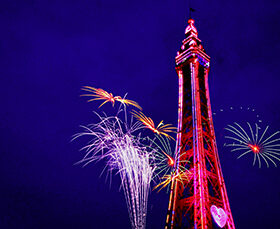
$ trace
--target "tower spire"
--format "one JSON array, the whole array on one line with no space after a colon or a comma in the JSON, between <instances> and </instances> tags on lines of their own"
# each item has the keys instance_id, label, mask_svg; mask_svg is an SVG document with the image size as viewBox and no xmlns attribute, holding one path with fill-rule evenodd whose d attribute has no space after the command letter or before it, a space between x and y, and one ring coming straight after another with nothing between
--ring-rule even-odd
<instances>
[{"instance_id":1,"label":"tower spire","mask_svg":"<svg viewBox=\"0 0 280 229\"><path fill-rule=\"evenodd\" d=\"M192 35L196 37L197 37L198 33L196 27L194 25L194 21L195 23L194 19L190 18L188 21L188 26L186 27L185 34L186 36L190 36Z\"/></svg>"}]
</instances>

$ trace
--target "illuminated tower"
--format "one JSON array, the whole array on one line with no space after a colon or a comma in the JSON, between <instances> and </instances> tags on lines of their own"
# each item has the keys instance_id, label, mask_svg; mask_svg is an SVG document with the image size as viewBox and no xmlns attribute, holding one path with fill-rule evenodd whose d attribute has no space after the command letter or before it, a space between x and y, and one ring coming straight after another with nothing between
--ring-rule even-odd
<instances>
[{"instance_id":1,"label":"illuminated tower","mask_svg":"<svg viewBox=\"0 0 280 229\"><path fill-rule=\"evenodd\" d=\"M171 187L168 211L165 229L182 228L205 229L220 228L233 229L235 228L228 199L217 150L216 141L213 124L209 93L208 81L209 65L210 57L205 53L195 27L193 19L189 19L185 33L186 37L183 41L181 48L176 57L176 70L179 77L179 96L178 119L178 130L176 148L177 153L178 151L177 172L180 164L190 171L188 174L188 180L174 180Z\"/></svg>"}]
</instances>

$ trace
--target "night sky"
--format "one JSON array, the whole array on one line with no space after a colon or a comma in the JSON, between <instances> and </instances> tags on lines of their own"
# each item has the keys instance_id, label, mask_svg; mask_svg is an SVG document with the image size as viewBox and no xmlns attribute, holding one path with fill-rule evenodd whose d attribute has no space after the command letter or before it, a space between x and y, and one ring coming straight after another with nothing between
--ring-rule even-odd
<instances>
[{"instance_id":1,"label":"night sky","mask_svg":"<svg viewBox=\"0 0 280 229\"><path fill-rule=\"evenodd\" d=\"M187 24L189 3L185 0L171 1L99 1L18 1L1 1L0 7L1 39L0 46L0 125L1 129L0 148L0 228L6 229L15 228L129 228L130 224L123 194L119 189L121 179L114 175L111 186L105 175L100 176L104 162L94 163L84 168L80 165L73 165L84 156L79 150L86 142L86 138L71 142L71 137L81 130L78 126L98 122L93 112L98 109L99 102L87 103L85 98L80 97L82 86L87 85L104 89L121 96L128 94L128 98L137 101L143 108L144 113L153 118L156 123L163 120L176 126L178 99L178 79L175 69L175 56L181 45ZM253 157L249 155L237 160L238 153L232 153L228 147L224 147L225 125L235 122L245 125L248 120L251 124L258 122L263 129L268 124L270 134L280 129L279 107L280 73L279 65L280 41L280 1L228 1L219 0L215 1L192 1L193 15L198 34L207 53L211 58L209 80L212 109L215 113L214 122L221 163L236 229L280 229L280 170L272 165L269 169L252 165ZM163 191L158 194L151 191L148 205L147 228L163 228L168 205L168 195ZM115 113L115 109L108 104L103 107L106 112Z\"/></svg>"}]
</instances>

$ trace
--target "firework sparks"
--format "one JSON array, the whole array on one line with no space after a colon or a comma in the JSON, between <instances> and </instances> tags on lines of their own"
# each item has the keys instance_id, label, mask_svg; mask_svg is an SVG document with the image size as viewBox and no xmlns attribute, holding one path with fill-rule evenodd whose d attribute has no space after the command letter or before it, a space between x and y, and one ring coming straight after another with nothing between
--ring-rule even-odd
<instances>
[{"instance_id":1,"label":"firework sparks","mask_svg":"<svg viewBox=\"0 0 280 229\"><path fill-rule=\"evenodd\" d=\"M154 160L154 161L156 165L156 173L154 174L154 178L156 178L160 176L164 176L167 174L169 174L174 171L175 167L175 160L173 151L171 149L170 143L168 138L163 136L157 135L156 136L156 140L160 141L159 142L158 144L155 140L150 140L152 143L153 148L155 149Z\"/></svg>"},{"instance_id":2,"label":"firework sparks","mask_svg":"<svg viewBox=\"0 0 280 229\"><path fill-rule=\"evenodd\" d=\"M146 220L148 194L155 167L151 165L153 150L151 147L147 147L142 144L142 139L139 134L137 137L131 134L138 129L137 124L130 127L125 123L124 123L117 117L103 117L99 116L101 122L85 127L84 128L84 132L77 134L74 138L85 136L90 136L91 140L89 144L84 147L86 154L80 162L87 164L94 161L104 159L107 161L106 167L110 172L116 169L122 180L121 186L124 192L132 228L139 229L145 228Z\"/></svg>"},{"instance_id":3,"label":"firework sparks","mask_svg":"<svg viewBox=\"0 0 280 229\"><path fill-rule=\"evenodd\" d=\"M154 140L150 140L152 143L153 148L155 149L154 156L154 161L156 165L155 167L156 169L154 175L154 180L159 179L160 183L156 185L153 189L154 190L160 187L159 191L166 187L168 187L171 182L175 179L179 179L181 182L186 178L186 174L187 174L191 173L186 169L185 165L190 161L184 160L181 159L185 157L185 152L180 154L173 151L172 151L169 139L168 138L164 136L156 135L156 139L159 143L158 142Z\"/></svg>"},{"instance_id":4,"label":"firework sparks","mask_svg":"<svg viewBox=\"0 0 280 229\"><path fill-rule=\"evenodd\" d=\"M268 125L263 132L259 138L259 127L256 123L255 126L256 128L254 133L253 129L249 123L247 123L251 133L247 133L237 122L235 125L229 125L225 129L233 134L233 136L226 136L227 139L233 140L233 144L228 144L225 146L235 147L230 151L241 151L242 153L238 158L238 159L247 154L252 153L254 156L253 163L254 166L257 159L261 169L261 163L262 159L266 164L269 168L269 161L277 167L275 160L280 161L280 143L280 138L275 138L276 135L280 133L279 130L266 138L265 135L269 127Z\"/></svg>"},{"instance_id":5,"label":"firework sparks","mask_svg":"<svg viewBox=\"0 0 280 229\"><path fill-rule=\"evenodd\" d=\"M175 139L168 134L169 133L176 133L176 130L177 128L171 126L171 124L164 124L162 120L155 128L155 125L153 121L150 117L145 116L141 111L132 111L133 116L137 118L145 127L151 130L155 133L159 135L162 135L166 137L174 140Z\"/></svg>"},{"instance_id":6,"label":"firework sparks","mask_svg":"<svg viewBox=\"0 0 280 229\"><path fill-rule=\"evenodd\" d=\"M142 109L137 102L123 98L119 96L113 96L113 94L108 92L104 90L99 88L99 89L93 87L87 86L85 86L81 89L88 92L90 92L90 94L84 94L80 96L84 96L95 97L87 101L89 102L97 100L104 100L104 101L99 107L99 108L108 102L111 102L113 107L116 101L117 101L124 105L131 105L141 110L143 110Z\"/></svg>"},{"instance_id":7,"label":"firework sparks","mask_svg":"<svg viewBox=\"0 0 280 229\"><path fill-rule=\"evenodd\" d=\"M181 171L177 172L173 171L175 172L171 172L171 174L167 174L162 177L161 178L162 182L161 182L154 187L153 190L158 189L158 192L162 190L164 188L171 184L171 182L175 181L176 180L180 182L181 182L182 185L184 185L184 181L186 180L190 180L188 178L188 171Z\"/></svg>"}]
</instances>

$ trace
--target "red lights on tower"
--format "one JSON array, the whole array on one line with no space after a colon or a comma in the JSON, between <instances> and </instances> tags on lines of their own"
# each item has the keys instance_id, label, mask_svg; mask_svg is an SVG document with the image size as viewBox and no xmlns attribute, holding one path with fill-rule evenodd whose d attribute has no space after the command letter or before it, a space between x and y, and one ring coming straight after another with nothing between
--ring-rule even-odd
<instances>
[{"instance_id":1,"label":"red lights on tower","mask_svg":"<svg viewBox=\"0 0 280 229\"><path fill-rule=\"evenodd\" d=\"M188 174L188 179L181 180L175 179L172 181L166 225L166 229L184 228L205 229L218 228L235 229L219 160L213 123L210 101L208 82L208 78L210 57L205 53L198 36L198 32L194 25L194 19L189 19L187 27L185 31L186 37L183 41L181 48L176 57L176 68L179 78L179 96L177 138L176 146L179 158L176 162L177 173L182 173L183 166ZM258 146L252 146L255 153L259 150Z\"/></svg>"}]
</instances>

